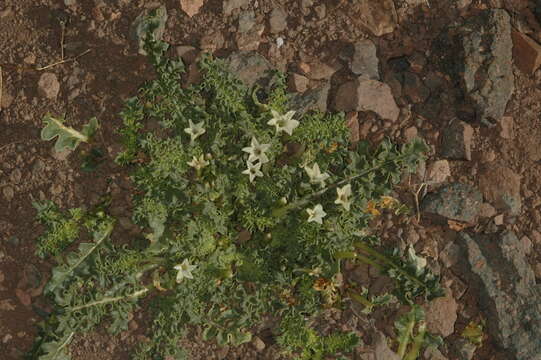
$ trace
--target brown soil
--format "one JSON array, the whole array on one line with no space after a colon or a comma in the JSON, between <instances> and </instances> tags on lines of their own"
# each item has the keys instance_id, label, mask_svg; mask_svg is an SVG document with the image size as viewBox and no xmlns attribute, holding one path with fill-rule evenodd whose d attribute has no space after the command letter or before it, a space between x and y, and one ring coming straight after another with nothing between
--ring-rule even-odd
<instances>
[{"instance_id":1,"label":"brown soil","mask_svg":"<svg viewBox=\"0 0 541 360\"><path fill-rule=\"evenodd\" d=\"M20 359L31 347L37 333L36 325L51 305L41 295L40 287L48 278L52 263L35 257L34 242L42 229L34 221L35 211L31 204L32 199L52 199L64 208L97 202L103 193L111 191L118 202L117 213L126 215L129 204L125 190L129 185L126 173L110 161L91 174L80 171L80 159L75 153L67 157L52 152L52 144L38 140L45 113L64 114L77 127L95 115L102 125L98 141L111 160L119 149L117 130L121 124L118 114L123 104L152 73L146 58L137 54L136 45L131 36L131 24L142 9L164 2L169 12L165 40L174 45L189 45L216 50L216 54L226 54L236 50L237 16L223 17L221 0L207 0L198 14L191 19L182 11L178 0L157 1L129 0L102 1L85 0L65 1L77 5L67 6L61 0L4 0L0 5L0 64L3 76L0 121L0 350L3 359ZM462 16L468 16L483 8L503 7L512 13L516 22L526 17L528 2L517 0L475 0L468 10L457 11L452 1L418 1L419 6L408 6L415 1L397 0L399 26L393 33L379 37L372 36L359 22L359 14L353 0L325 0L326 14L321 20L314 10L304 15L297 0L261 0L255 10L257 23L266 24L258 51L282 70L299 72L299 62L311 63L315 60L339 64L340 69L332 78L331 99L338 85L350 78L347 62L352 42L370 37L377 45L382 75L388 72L387 60L395 57L427 52L434 37L444 28ZM541 109L540 71L530 77L516 70L516 89L506 114L514 119L514 135L507 139L500 137L498 128L475 126L473 160L468 162L452 162L452 179L477 184L477 174L481 167L499 164L509 167L522 176L523 212L505 225L528 237L541 224L541 161L539 113ZM73 346L74 359L127 359L129 349L144 338L144 321L136 317L131 331L114 338L101 331L77 338ZM427 141L436 147L442 126L455 114L445 109L438 117L425 119L419 126L416 114L401 117L401 121L390 123L368 117L375 131L368 136L376 141L386 135L403 142L403 131L414 125ZM382 228L402 229L406 235L412 229L419 234L421 247L436 258L445 245L447 226L436 226L425 220L399 224L391 219L382 221ZM220 349L213 345L194 340L185 344L203 359L278 359L276 346L268 346L261 354L248 345L238 349ZM475 290L463 284L467 292L459 300L459 315L454 334L445 340L450 344L456 340L468 321L480 317ZM279 50L275 44L277 35L269 33L268 17L271 10L281 4L288 14L288 27L281 35L287 43ZM60 91L56 99L48 99L38 92L38 81L43 72L54 73L60 82ZM476 353L475 360L508 359L489 338ZM59 61L61 57L61 19L69 19L64 35L65 58L81 57L40 71L36 69ZM392 336L392 317L382 315L377 327ZM391 84L400 108L407 108L408 100ZM423 79L432 69L430 63L419 72ZM32 272L40 274L37 284L27 279ZM450 270L444 270L444 279L456 277ZM534 254L541 254L541 242L535 244ZM541 255L530 259L533 264L541 264ZM404 195L404 200L411 203L413 197ZM336 320L338 326L347 320Z\"/></svg>"}]
</instances>

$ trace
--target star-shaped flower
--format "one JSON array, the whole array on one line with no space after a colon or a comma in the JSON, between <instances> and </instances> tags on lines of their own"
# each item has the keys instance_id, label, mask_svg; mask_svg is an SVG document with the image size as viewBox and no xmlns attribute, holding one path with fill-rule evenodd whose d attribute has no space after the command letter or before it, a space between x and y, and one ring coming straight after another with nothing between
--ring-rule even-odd
<instances>
[{"instance_id":1,"label":"star-shaped flower","mask_svg":"<svg viewBox=\"0 0 541 360\"><path fill-rule=\"evenodd\" d=\"M188 165L196 169L196 170L200 170L205 167L209 165L209 162L206 160L204 155L200 155L199 159L195 156L193 156L193 159L189 162L187 162Z\"/></svg>"},{"instance_id":2,"label":"star-shaped flower","mask_svg":"<svg viewBox=\"0 0 541 360\"><path fill-rule=\"evenodd\" d=\"M258 160L263 164L270 161L265 153L270 147L270 144L260 144L256 138L252 137L251 143L251 147L245 147L241 150L250 154L248 161L250 162L254 162Z\"/></svg>"},{"instance_id":3,"label":"star-shaped flower","mask_svg":"<svg viewBox=\"0 0 541 360\"><path fill-rule=\"evenodd\" d=\"M304 168L308 175L312 184L316 184L319 183L323 188L325 185L325 180L329 178L331 176L326 173L321 173L319 166L316 162L312 167L311 169L307 166L304 167Z\"/></svg>"},{"instance_id":4,"label":"star-shaped flower","mask_svg":"<svg viewBox=\"0 0 541 360\"><path fill-rule=\"evenodd\" d=\"M347 212L348 210L349 212L351 203L349 197L350 195L351 197L351 184L347 184L341 188L337 187L337 198L334 203L336 204L340 204L344 207Z\"/></svg>"},{"instance_id":5,"label":"star-shaped flower","mask_svg":"<svg viewBox=\"0 0 541 360\"><path fill-rule=\"evenodd\" d=\"M308 222L316 222L320 224L322 224L322 218L326 216L326 213L324 212L321 204L317 204L314 208L310 209L311 208L306 209L307 212L309 216L308 218Z\"/></svg>"},{"instance_id":6,"label":"star-shaped flower","mask_svg":"<svg viewBox=\"0 0 541 360\"><path fill-rule=\"evenodd\" d=\"M276 132L279 133L282 131L284 131L290 135L292 135L293 130L299 125L299 121L292 119L296 111L290 111L283 115L281 115L277 112L275 110L271 110L273 118L267 122L267 124L276 127Z\"/></svg>"},{"instance_id":7,"label":"star-shaped flower","mask_svg":"<svg viewBox=\"0 0 541 360\"><path fill-rule=\"evenodd\" d=\"M248 161L247 164L248 168L241 173L246 174L250 176L250 182L254 182L253 181L257 176L262 177L263 173L260 171L261 167L261 162L254 164L253 163Z\"/></svg>"},{"instance_id":8,"label":"star-shaped flower","mask_svg":"<svg viewBox=\"0 0 541 360\"><path fill-rule=\"evenodd\" d=\"M203 128L204 120L197 124L194 124L190 119L189 122L189 127L183 130L191 136L191 142L192 142L198 137L204 134L207 131Z\"/></svg>"},{"instance_id":9,"label":"star-shaped flower","mask_svg":"<svg viewBox=\"0 0 541 360\"><path fill-rule=\"evenodd\" d=\"M178 272L176 277L176 281L177 283L181 283L181 282L184 278L193 279L193 276L191 272L197 267L194 265L189 264L189 260L185 259L182 263L174 266L174 269L178 270Z\"/></svg>"}]
</instances>

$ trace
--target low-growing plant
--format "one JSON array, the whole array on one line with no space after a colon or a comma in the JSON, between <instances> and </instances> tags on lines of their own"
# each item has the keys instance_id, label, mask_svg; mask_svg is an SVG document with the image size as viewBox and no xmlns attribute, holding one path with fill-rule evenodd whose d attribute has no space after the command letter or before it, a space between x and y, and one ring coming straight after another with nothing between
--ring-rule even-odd
<instances>
[{"instance_id":1,"label":"low-growing plant","mask_svg":"<svg viewBox=\"0 0 541 360\"><path fill-rule=\"evenodd\" d=\"M343 259L358 259L375 264L397 280L398 295L408 302L419 296L430 298L438 294L437 281L413 252L406 260L396 253L384 255L376 251L374 238L364 231L379 208L403 209L388 196L404 172L413 172L427 147L419 140L398 147L386 140L375 148L362 141L354 151L349 150L349 133L343 114L311 112L300 116L289 108L283 73L275 73L269 86L260 90L248 88L230 73L225 62L205 54L199 62L202 82L183 89L179 80L184 73L183 62L166 57L168 45L153 38L151 26L145 49L156 71L156 79L145 85L136 96L128 100L121 114L125 126L120 131L124 148L115 161L130 169L135 187L133 221L144 229L144 236L119 246L111 236L115 220L101 212L91 215L85 227L94 241L81 243L78 249L59 262L45 291L54 298L57 307L44 326L35 354L42 360L68 358L68 345L75 334L91 330L99 324L106 324L112 334L127 329L128 321L139 308L140 298L147 297L145 310L150 318L149 341L140 346L133 356L137 359L185 359L188 355L178 344L191 327L199 328L203 338L221 344L240 345L250 341L258 325L269 315L282 317L278 341L288 353L296 353L300 359L318 359L327 355L350 352L360 340L352 333L320 334L308 324L328 307L341 307L346 296L338 277Z\"/></svg>"}]
</instances>

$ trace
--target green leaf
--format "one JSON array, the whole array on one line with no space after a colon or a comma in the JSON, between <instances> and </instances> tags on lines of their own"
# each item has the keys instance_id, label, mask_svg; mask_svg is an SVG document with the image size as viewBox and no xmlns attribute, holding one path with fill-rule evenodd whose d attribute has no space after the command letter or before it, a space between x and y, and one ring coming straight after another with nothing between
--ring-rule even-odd
<instances>
[{"instance_id":1,"label":"green leaf","mask_svg":"<svg viewBox=\"0 0 541 360\"><path fill-rule=\"evenodd\" d=\"M99 126L96 117L91 118L88 124L84 125L82 131L80 132L70 127L63 124L65 120L62 118L55 118L48 114L44 117L43 121L45 125L41 132L41 139L47 141L51 140L56 137L58 137L54 147L56 152L60 152L66 149L73 150L78 146L80 142L88 142Z\"/></svg>"},{"instance_id":2,"label":"green leaf","mask_svg":"<svg viewBox=\"0 0 541 360\"><path fill-rule=\"evenodd\" d=\"M68 351L68 347L74 335L73 331L59 340L51 342L45 343L41 346L41 350L46 354L39 357L39 360L70 360L71 358Z\"/></svg>"}]
</instances>

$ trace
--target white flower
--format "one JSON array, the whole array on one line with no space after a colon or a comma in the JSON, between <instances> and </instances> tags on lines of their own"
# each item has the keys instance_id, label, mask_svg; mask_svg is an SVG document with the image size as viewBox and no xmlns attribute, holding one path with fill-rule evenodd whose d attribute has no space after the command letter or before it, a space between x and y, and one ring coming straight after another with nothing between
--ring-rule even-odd
<instances>
[{"instance_id":1,"label":"white flower","mask_svg":"<svg viewBox=\"0 0 541 360\"><path fill-rule=\"evenodd\" d=\"M254 162L258 160L263 164L270 161L265 153L270 147L270 144L260 144L255 137L252 137L251 143L251 147L245 147L241 150L250 154L248 161L250 162Z\"/></svg>"},{"instance_id":2,"label":"white flower","mask_svg":"<svg viewBox=\"0 0 541 360\"><path fill-rule=\"evenodd\" d=\"M340 204L349 212L350 208L351 203L349 199L349 196L351 196L351 186L352 185L348 184L341 188L337 188L337 198L334 203L336 204Z\"/></svg>"},{"instance_id":3,"label":"white flower","mask_svg":"<svg viewBox=\"0 0 541 360\"><path fill-rule=\"evenodd\" d=\"M308 208L306 210L309 216L308 218L308 222L316 222L320 224L322 224L322 218L326 216L326 213L324 212L321 204L317 204L313 209Z\"/></svg>"},{"instance_id":4,"label":"white flower","mask_svg":"<svg viewBox=\"0 0 541 360\"><path fill-rule=\"evenodd\" d=\"M263 173L260 171L261 167L261 161L256 164L254 164L248 161L247 164L248 168L241 173L246 174L250 176L250 182L254 182L253 181L257 176L262 177Z\"/></svg>"},{"instance_id":5,"label":"white flower","mask_svg":"<svg viewBox=\"0 0 541 360\"><path fill-rule=\"evenodd\" d=\"M204 155L202 155L198 158L195 156L193 156L193 159L189 162L187 162L188 165L196 169L197 170L199 170L209 165L209 162L206 160Z\"/></svg>"},{"instance_id":6,"label":"white flower","mask_svg":"<svg viewBox=\"0 0 541 360\"><path fill-rule=\"evenodd\" d=\"M175 266L174 265L174 269L178 270L178 272L176 278L176 283L180 283L184 278L193 279L193 276L191 272L197 267L194 265L190 265L188 259L185 259L182 263Z\"/></svg>"},{"instance_id":7,"label":"white flower","mask_svg":"<svg viewBox=\"0 0 541 360\"><path fill-rule=\"evenodd\" d=\"M275 110L271 110L273 118L266 123L276 127L276 132L279 133L282 131L284 131L290 135L292 135L293 130L299 125L299 121L291 119L295 115L295 111L288 111L285 115L281 115L277 112Z\"/></svg>"},{"instance_id":8,"label":"white flower","mask_svg":"<svg viewBox=\"0 0 541 360\"><path fill-rule=\"evenodd\" d=\"M319 166L316 162L311 169L307 166L304 167L304 168L308 175L310 179L310 182L314 184L319 183L323 188L325 185L325 180L329 178L331 176L326 173L321 173Z\"/></svg>"},{"instance_id":9,"label":"white flower","mask_svg":"<svg viewBox=\"0 0 541 360\"><path fill-rule=\"evenodd\" d=\"M204 134L206 131L203 127L204 122L202 120L199 124L194 124L190 119L189 122L189 127L183 130L191 136L191 140L192 142L198 137Z\"/></svg>"}]
</instances>

